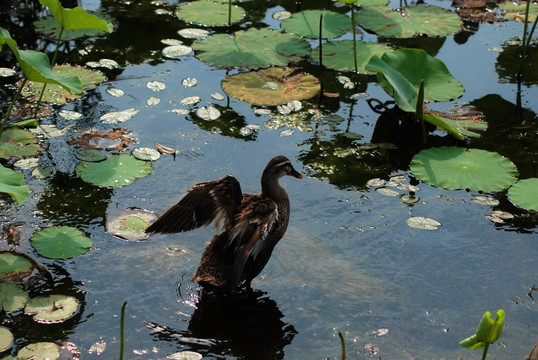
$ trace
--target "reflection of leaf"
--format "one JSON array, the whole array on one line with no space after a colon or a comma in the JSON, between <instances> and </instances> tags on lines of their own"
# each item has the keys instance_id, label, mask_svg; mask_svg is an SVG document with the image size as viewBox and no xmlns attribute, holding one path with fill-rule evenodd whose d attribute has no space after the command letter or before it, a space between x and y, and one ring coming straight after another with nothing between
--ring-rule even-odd
<instances>
[{"instance_id":1,"label":"reflection of leaf","mask_svg":"<svg viewBox=\"0 0 538 360\"><path fill-rule=\"evenodd\" d=\"M19 203L23 202L27 199L29 192L29 186L23 185L24 177L22 172L16 172L10 169L4 167L0 164L0 192L9 194Z\"/></svg>"},{"instance_id":2,"label":"reflection of leaf","mask_svg":"<svg viewBox=\"0 0 538 360\"><path fill-rule=\"evenodd\" d=\"M435 115L457 132L458 134L469 137L479 137L480 135L479 131L485 131L489 125L484 120L484 115L473 107L469 106L462 106L443 112L438 112L424 108L425 116L429 114ZM446 129L445 125L440 127Z\"/></svg>"},{"instance_id":3,"label":"reflection of leaf","mask_svg":"<svg viewBox=\"0 0 538 360\"><path fill-rule=\"evenodd\" d=\"M294 100L303 100L311 98L320 92L320 85L318 79L313 76L291 68L269 68L230 76L228 76L222 81L222 87L225 92L234 97L251 104L268 105L273 105L286 104Z\"/></svg>"},{"instance_id":4,"label":"reflection of leaf","mask_svg":"<svg viewBox=\"0 0 538 360\"><path fill-rule=\"evenodd\" d=\"M344 35L346 32L351 30L351 20L348 16L328 10L305 10L293 14L281 23L282 28L288 32L309 38L319 38L319 31L320 15L323 15L322 32L323 39L332 39Z\"/></svg>"},{"instance_id":5,"label":"reflection of leaf","mask_svg":"<svg viewBox=\"0 0 538 360\"><path fill-rule=\"evenodd\" d=\"M103 187L121 187L131 184L135 179L144 177L150 174L154 170L149 162L138 160L131 155L123 154L109 156L109 158L101 162L82 162L76 166L76 174L81 177L84 181Z\"/></svg>"}]
</instances>

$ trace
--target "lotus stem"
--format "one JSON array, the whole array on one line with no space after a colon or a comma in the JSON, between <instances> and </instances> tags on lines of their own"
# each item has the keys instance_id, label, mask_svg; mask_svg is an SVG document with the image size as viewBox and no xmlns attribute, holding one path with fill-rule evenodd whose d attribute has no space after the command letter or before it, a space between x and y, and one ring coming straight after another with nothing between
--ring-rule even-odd
<instances>
[{"instance_id":1,"label":"lotus stem","mask_svg":"<svg viewBox=\"0 0 538 360\"><path fill-rule=\"evenodd\" d=\"M490 344L487 342L486 342L483 352L481 360L485 360L486 358L487 352Z\"/></svg>"},{"instance_id":2,"label":"lotus stem","mask_svg":"<svg viewBox=\"0 0 538 360\"><path fill-rule=\"evenodd\" d=\"M228 26L231 27L231 15L232 7L231 0L228 0Z\"/></svg>"},{"instance_id":3,"label":"lotus stem","mask_svg":"<svg viewBox=\"0 0 538 360\"><path fill-rule=\"evenodd\" d=\"M345 341L342 333L340 332L338 332L338 335L340 339L341 345L342 356L341 359L344 360L346 359L346 352Z\"/></svg>"},{"instance_id":4,"label":"lotus stem","mask_svg":"<svg viewBox=\"0 0 538 360\"><path fill-rule=\"evenodd\" d=\"M123 360L124 346L124 328L125 312L125 308L127 304L127 300L125 300L122 305L121 309L120 320L120 355L118 359Z\"/></svg>"},{"instance_id":5,"label":"lotus stem","mask_svg":"<svg viewBox=\"0 0 538 360\"><path fill-rule=\"evenodd\" d=\"M320 94L323 95L324 89L323 74L323 70L322 49L322 30L323 18L323 14L320 14L319 35L319 65L320 63L319 70L320 90Z\"/></svg>"},{"instance_id":6,"label":"lotus stem","mask_svg":"<svg viewBox=\"0 0 538 360\"><path fill-rule=\"evenodd\" d=\"M354 9L354 4L351 4L351 14L352 26L353 46L353 52L354 64L355 72L358 73L357 57L356 42L355 20Z\"/></svg>"},{"instance_id":7,"label":"lotus stem","mask_svg":"<svg viewBox=\"0 0 538 360\"><path fill-rule=\"evenodd\" d=\"M13 108L16 101L20 95L27 81L26 77L22 82L20 87L19 87L17 92L14 96L5 115L1 125L0 128L0 138L2 134L5 126L11 114Z\"/></svg>"}]
</instances>

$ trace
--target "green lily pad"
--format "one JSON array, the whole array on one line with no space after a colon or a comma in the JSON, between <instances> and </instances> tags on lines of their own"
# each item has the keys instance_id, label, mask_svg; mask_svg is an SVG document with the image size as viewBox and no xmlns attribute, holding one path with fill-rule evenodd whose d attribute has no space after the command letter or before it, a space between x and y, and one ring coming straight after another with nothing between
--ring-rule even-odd
<instances>
[{"instance_id":1,"label":"green lily pad","mask_svg":"<svg viewBox=\"0 0 538 360\"><path fill-rule=\"evenodd\" d=\"M144 177L150 174L153 170L152 166L149 162L138 160L131 155L123 154L113 155L104 161L100 162L82 162L77 165L76 170L76 174L81 177L84 181L103 187L121 187L131 184L135 179Z\"/></svg>"},{"instance_id":2,"label":"green lily pad","mask_svg":"<svg viewBox=\"0 0 538 360\"><path fill-rule=\"evenodd\" d=\"M21 254L15 252L9 251L2 251L0 254L0 281L11 281L14 279L18 279L23 278L31 274L34 268L32 262L28 258Z\"/></svg>"},{"instance_id":3,"label":"green lily pad","mask_svg":"<svg viewBox=\"0 0 538 360\"><path fill-rule=\"evenodd\" d=\"M46 297L40 297L32 299L27 303L24 309L25 313L33 316L34 320L41 323L59 323L68 319L76 313L79 303L77 299L73 297L64 295L53 295Z\"/></svg>"},{"instance_id":4,"label":"green lily pad","mask_svg":"<svg viewBox=\"0 0 538 360\"><path fill-rule=\"evenodd\" d=\"M508 190L508 198L516 205L526 210L533 210L538 211L538 178L530 178L526 179L520 180L515 184Z\"/></svg>"},{"instance_id":5,"label":"green lily pad","mask_svg":"<svg viewBox=\"0 0 538 360\"><path fill-rule=\"evenodd\" d=\"M37 138L29 132L19 128L13 127L4 131L0 137L0 158L9 159L13 156L20 157L33 156L44 149L41 146L37 144Z\"/></svg>"},{"instance_id":6,"label":"green lily pad","mask_svg":"<svg viewBox=\"0 0 538 360\"><path fill-rule=\"evenodd\" d=\"M10 330L4 327L0 326L0 352L2 352L6 350L10 347L13 342L14 337Z\"/></svg>"},{"instance_id":7,"label":"green lily pad","mask_svg":"<svg viewBox=\"0 0 538 360\"><path fill-rule=\"evenodd\" d=\"M379 35L389 37L408 38L423 34L431 36L444 36L456 33L462 28L462 21L459 16L455 13L436 6L424 5L420 4L415 6L410 6L397 10L384 6L378 6L363 8L358 12L356 18L359 25Z\"/></svg>"},{"instance_id":8,"label":"green lily pad","mask_svg":"<svg viewBox=\"0 0 538 360\"><path fill-rule=\"evenodd\" d=\"M94 88L98 85L105 81L106 78L104 74L96 70L93 70L85 67L68 65L57 65L52 70L53 73L59 77L64 78L68 76L75 76L79 79L82 88L81 92L72 94L58 85L54 84L48 84L42 99L41 101L59 104L64 104L81 97L85 90ZM22 91L22 95L28 98L36 100L39 98L43 87L43 83L28 81Z\"/></svg>"},{"instance_id":9,"label":"green lily pad","mask_svg":"<svg viewBox=\"0 0 538 360\"><path fill-rule=\"evenodd\" d=\"M64 28L62 34L61 41L66 41L73 40L78 38L100 36L113 30L112 19L110 16L97 12L87 11L79 7L72 9L63 9L66 14L84 13L88 16L93 18L96 22L88 23L80 22L80 19L74 19L67 24L72 29ZM53 16L47 16L35 21L33 24L36 32L43 34L50 39L57 40L61 29L61 26ZM44 0L51 2L58 1L56 0ZM97 23L98 28L94 28ZM75 28L71 27L78 26Z\"/></svg>"},{"instance_id":10,"label":"green lily pad","mask_svg":"<svg viewBox=\"0 0 538 360\"><path fill-rule=\"evenodd\" d=\"M353 40L344 40L342 41L337 41L324 44L322 49L323 53L322 62L325 67L342 71L353 71L355 70L353 58ZM357 40L356 45L357 52L356 53L358 72L361 73L371 73L371 71L366 70L365 67L373 56L376 55L380 57L392 49L386 45L368 42L358 41ZM312 50L312 57L315 61L319 61L319 47Z\"/></svg>"},{"instance_id":11,"label":"green lily pad","mask_svg":"<svg viewBox=\"0 0 538 360\"><path fill-rule=\"evenodd\" d=\"M183 3L176 12L176 16L180 19L188 23L198 24L204 26L227 26L229 18L229 8L227 3L222 3L211 0L197 0L195 1ZM246 14L243 8L233 5L231 8L231 24L236 23L242 20Z\"/></svg>"},{"instance_id":12,"label":"green lily pad","mask_svg":"<svg viewBox=\"0 0 538 360\"><path fill-rule=\"evenodd\" d=\"M12 312L20 310L24 307L28 300L28 294L22 289L18 286L14 284L10 283L0 283L0 310L4 310L6 312Z\"/></svg>"},{"instance_id":13,"label":"green lily pad","mask_svg":"<svg viewBox=\"0 0 538 360\"><path fill-rule=\"evenodd\" d=\"M414 156L410 165L410 169L414 176L428 184L451 190L460 189L469 189L473 191L493 192L505 189L512 185L516 180L519 174L515 165L508 159L495 152L491 152L479 149L468 149L457 147L440 147L423 150Z\"/></svg>"},{"instance_id":14,"label":"green lily pad","mask_svg":"<svg viewBox=\"0 0 538 360\"><path fill-rule=\"evenodd\" d=\"M212 66L220 68L231 68L236 67L252 69L263 68L271 66L285 66L290 63L298 61L305 57L310 55L310 46L303 40L295 35L265 28L259 29L252 28L248 30L243 30L235 32L233 36L226 34L216 34L207 38L206 40L197 40L192 44L192 48L197 52L196 57Z\"/></svg>"},{"instance_id":15,"label":"green lily pad","mask_svg":"<svg viewBox=\"0 0 538 360\"><path fill-rule=\"evenodd\" d=\"M291 68L269 68L230 76L228 76L222 81L222 87L225 92L234 97L247 103L271 106L286 104L294 100L306 100L318 94L320 90L320 85L318 79L313 76Z\"/></svg>"},{"instance_id":16,"label":"green lily pad","mask_svg":"<svg viewBox=\"0 0 538 360\"><path fill-rule=\"evenodd\" d=\"M507 1L501 4L498 4L498 7L504 11L504 18L508 20L514 20L520 22L524 22L525 18L526 5L527 5L526 1L517 1L515 2L511 1ZM538 4L531 2L529 7L528 22L533 23L538 15Z\"/></svg>"},{"instance_id":17,"label":"green lily pad","mask_svg":"<svg viewBox=\"0 0 538 360\"><path fill-rule=\"evenodd\" d=\"M92 247L92 241L79 230L72 227L65 226L61 227L52 227L44 229L34 234L31 239L31 243L38 253L44 257L56 259L66 259L81 255L87 252Z\"/></svg>"},{"instance_id":18,"label":"green lily pad","mask_svg":"<svg viewBox=\"0 0 538 360\"><path fill-rule=\"evenodd\" d=\"M33 343L26 346L19 350L17 357L18 360L25 360L29 359L36 360L55 360L59 358L60 352L58 345L51 342L40 342L36 343Z\"/></svg>"},{"instance_id":19,"label":"green lily pad","mask_svg":"<svg viewBox=\"0 0 538 360\"><path fill-rule=\"evenodd\" d=\"M82 161L91 162L99 162L104 160L108 157L107 156L106 154L99 150L91 149L79 149L75 154L75 156L78 160Z\"/></svg>"},{"instance_id":20,"label":"green lily pad","mask_svg":"<svg viewBox=\"0 0 538 360\"><path fill-rule=\"evenodd\" d=\"M24 185L23 186L24 176L21 172L16 172L8 168L6 168L0 165L0 192L9 194L11 196L19 203L23 202L27 199L29 192L28 186Z\"/></svg>"},{"instance_id":21,"label":"green lily pad","mask_svg":"<svg viewBox=\"0 0 538 360\"><path fill-rule=\"evenodd\" d=\"M150 224L158 218L155 214L144 211L129 211L120 214L119 216L112 218L107 218L106 227L106 231L120 238L131 241L145 240L148 237L145 230Z\"/></svg>"},{"instance_id":22,"label":"green lily pad","mask_svg":"<svg viewBox=\"0 0 538 360\"><path fill-rule=\"evenodd\" d=\"M318 39L319 37L319 31L320 15L323 15L322 35L324 39L332 39L344 35L346 32L351 31L351 18L345 15L328 10L305 10L293 14L287 19L281 22L281 26L285 31L299 35L304 37Z\"/></svg>"}]
</instances>

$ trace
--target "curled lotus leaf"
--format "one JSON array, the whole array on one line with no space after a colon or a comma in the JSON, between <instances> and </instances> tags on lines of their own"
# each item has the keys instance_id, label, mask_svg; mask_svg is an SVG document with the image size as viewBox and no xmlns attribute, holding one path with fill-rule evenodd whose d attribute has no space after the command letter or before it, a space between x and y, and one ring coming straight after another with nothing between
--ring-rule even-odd
<instances>
[{"instance_id":1,"label":"curled lotus leaf","mask_svg":"<svg viewBox=\"0 0 538 360\"><path fill-rule=\"evenodd\" d=\"M253 71L246 73L228 76L222 81L222 87L226 93L238 99L251 104L256 104L264 106L274 106L288 103L295 100L304 100L309 99L316 95L320 92L320 84L318 79L312 75L306 74L299 70L291 68L270 68L257 71Z\"/></svg>"}]
</instances>

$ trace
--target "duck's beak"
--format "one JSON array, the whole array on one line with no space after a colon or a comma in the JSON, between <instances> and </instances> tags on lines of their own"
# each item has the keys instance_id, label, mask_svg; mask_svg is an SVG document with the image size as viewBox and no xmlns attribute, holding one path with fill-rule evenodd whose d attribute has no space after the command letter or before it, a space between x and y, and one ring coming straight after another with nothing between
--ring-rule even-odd
<instances>
[{"instance_id":1,"label":"duck's beak","mask_svg":"<svg viewBox=\"0 0 538 360\"><path fill-rule=\"evenodd\" d=\"M299 179L302 179L303 178L302 174L301 174L294 169L292 167L291 173L290 171L289 175Z\"/></svg>"}]
</instances>

